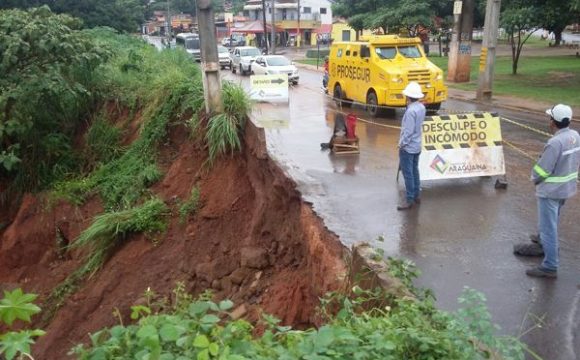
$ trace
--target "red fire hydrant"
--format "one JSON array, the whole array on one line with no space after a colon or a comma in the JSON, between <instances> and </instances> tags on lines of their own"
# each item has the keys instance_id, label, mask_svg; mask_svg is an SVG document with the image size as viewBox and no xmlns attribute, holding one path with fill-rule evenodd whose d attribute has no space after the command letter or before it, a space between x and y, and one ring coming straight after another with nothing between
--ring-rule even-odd
<instances>
[{"instance_id":1,"label":"red fire hydrant","mask_svg":"<svg viewBox=\"0 0 580 360\"><path fill-rule=\"evenodd\" d=\"M346 123L347 131L347 138L350 139L355 139L356 137L356 124L357 118L355 114L351 113L347 115Z\"/></svg>"}]
</instances>

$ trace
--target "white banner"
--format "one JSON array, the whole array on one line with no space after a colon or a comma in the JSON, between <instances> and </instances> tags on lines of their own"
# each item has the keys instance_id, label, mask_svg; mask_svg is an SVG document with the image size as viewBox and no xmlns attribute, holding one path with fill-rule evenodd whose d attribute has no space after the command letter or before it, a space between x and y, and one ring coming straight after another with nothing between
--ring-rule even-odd
<instances>
[{"instance_id":1,"label":"white banner","mask_svg":"<svg viewBox=\"0 0 580 360\"><path fill-rule=\"evenodd\" d=\"M421 180L432 180L471 177L501 175L505 174L505 162L504 158L499 117L495 114L484 113L482 114L465 114L427 117L423 126L423 148L419 162Z\"/></svg>"},{"instance_id":2,"label":"white banner","mask_svg":"<svg viewBox=\"0 0 580 360\"><path fill-rule=\"evenodd\" d=\"M255 101L272 102L288 102L288 74L278 74L276 75L254 75L250 77L251 88L250 93L250 98Z\"/></svg>"}]
</instances>

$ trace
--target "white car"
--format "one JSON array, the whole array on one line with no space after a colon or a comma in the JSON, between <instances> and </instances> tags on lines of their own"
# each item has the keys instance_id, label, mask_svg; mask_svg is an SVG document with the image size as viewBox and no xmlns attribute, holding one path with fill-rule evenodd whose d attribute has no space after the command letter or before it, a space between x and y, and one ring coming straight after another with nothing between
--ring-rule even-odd
<instances>
[{"instance_id":1,"label":"white car","mask_svg":"<svg viewBox=\"0 0 580 360\"><path fill-rule=\"evenodd\" d=\"M286 74L288 75L288 81L296 85L298 84L299 80L299 75L297 67L289 60L285 57L280 55L268 55L264 56L257 57L251 68L252 72L257 75Z\"/></svg>"},{"instance_id":2,"label":"white car","mask_svg":"<svg viewBox=\"0 0 580 360\"><path fill-rule=\"evenodd\" d=\"M244 46L242 47L236 47L232 53L231 62L231 69L234 74L238 69L241 75L249 74L251 72L251 68L252 64L258 56L262 55L259 49L255 47Z\"/></svg>"},{"instance_id":3,"label":"white car","mask_svg":"<svg viewBox=\"0 0 580 360\"><path fill-rule=\"evenodd\" d=\"M218 59L220 66L222 70L226 68L231 66L230 52L229 51L226 47L219 45L218 46Z\"/></svg>"}]
</instances>

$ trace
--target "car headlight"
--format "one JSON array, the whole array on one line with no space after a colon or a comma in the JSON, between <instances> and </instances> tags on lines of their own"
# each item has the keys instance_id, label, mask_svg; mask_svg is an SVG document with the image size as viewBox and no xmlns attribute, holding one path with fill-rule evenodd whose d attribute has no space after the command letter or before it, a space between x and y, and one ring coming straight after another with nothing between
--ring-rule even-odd
<instances>
[{"instance_id":1,"label":"car headlight","mask_svg":"<svg viewBox=\"0 0 580 360\"><path fill-rule=\"evenodd\" d=\"M440 81L443 80L443 73L437 73L436 77L435 78L436 81Z\"/></svg>"}]
</instances>

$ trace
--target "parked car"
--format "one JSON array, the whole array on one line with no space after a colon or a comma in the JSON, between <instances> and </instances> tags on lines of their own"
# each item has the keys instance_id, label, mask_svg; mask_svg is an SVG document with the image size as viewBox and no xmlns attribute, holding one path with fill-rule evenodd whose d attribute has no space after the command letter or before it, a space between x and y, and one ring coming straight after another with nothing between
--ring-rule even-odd
<instances>
[{"instance_id":1,"label":"parked car","mask_svg":"<svg viewBox=\"0 0 580 360\"><path fill-rule=\"evenodd\" d=\"M251 73L251 66L257 57L263 55L258 48L254 47L243 46L234 48L231 59L231 69L234 74L238 69L241 75L245 75Z\"/></svg>"},{"instance_id":2,"label":"parked car","mask_svg":"<svg viewBox=\"0 0 580 360\"><path fill-rule=\"evenodd\" d=\"M231 66L231 61L230 54L229 50L225 47L220 45L218 45L218 58L220 66L222 70L226 68Z\"/></svg>"},{"instance_id":3,"label":"parked car","mask_svg":"<svg viewBox=\"0 0 580 360\"><path fill-rule=\"evenodd\" d=\"M251 70L254 74L259 75L284 74L288 74L288 81L296 85L298 84L299 80L299 75L297 67L289 60L285 57L280 55L267 55L257 57L255 61L252 65Z\"/></svg>"}]
</instances>

